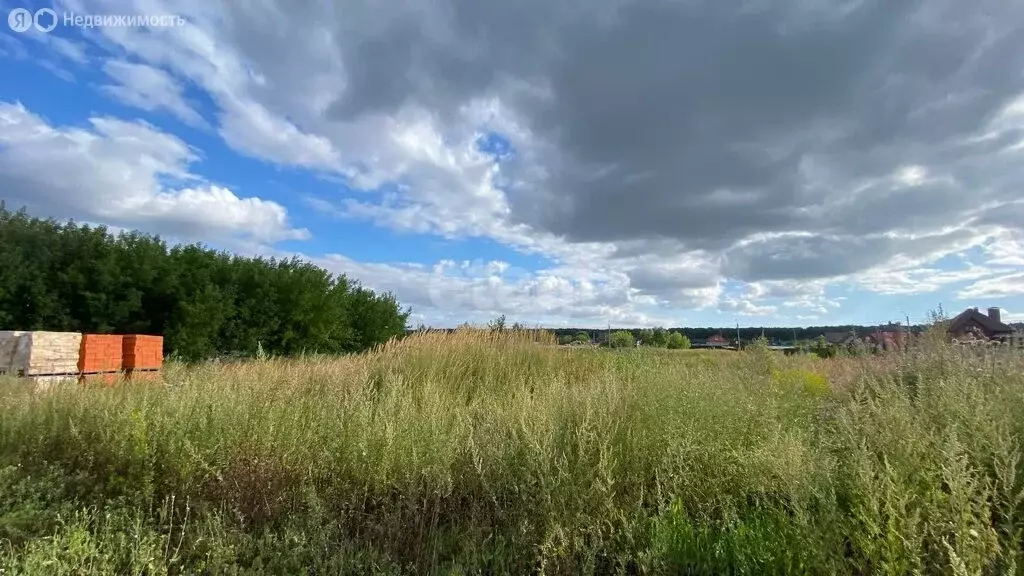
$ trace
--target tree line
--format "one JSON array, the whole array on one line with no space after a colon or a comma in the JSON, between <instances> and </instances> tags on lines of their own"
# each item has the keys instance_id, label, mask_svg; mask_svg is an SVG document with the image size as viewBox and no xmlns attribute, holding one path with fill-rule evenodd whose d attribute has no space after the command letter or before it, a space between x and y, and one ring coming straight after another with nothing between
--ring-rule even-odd
<instances>
[{"instance_id":1,"label":"tree line","mask_svg":"<svg viewBox=\"0 0 1024 576\"><path fill-rule=\"evenodd\" d=\"M210 249L198 244L170 246L159 237L136 232L110 233L108 229L31 217L24 211L11 211L0 201L0 329L155 334L165 337L165 352L189 361L225 355L254 355L259 352L286 355L308 352L335 353L365 350L404 333L409 312L389 293L377 293L342 275L335 275L301 259L248 258Z\"/></svg>"},{"instance_id":2,"label":"tree line","mask_svg":"<svg viewBox=\"0 0 1024 576\"><path fill-rule=\"evenodd\" d=\"M657 341L659 346L663 346L663 338L677 332L694 344L704 342L713 336L721 336L730 341L735 341L739 331L739 339L746 343L755 341L763 336L771 344L784 344L804 343L811 345L823 334L834 332L848 333L854 331L859 334L865 334L879 329L896 330L901 329L894 325L873 326L844 325L840 326L780 327L745 327L718 328L684 327L644 329L637 328L612 330L602 329L558 328L550 329L562 343L585 338L593 342L607 342L611 335L623 331L630 333L634 338L646 342ZM923 326L915 326L909 329L916 333L923 331Z\"/></svg>"},{"instance_id":3,"label":"tree line","mask_svg":"<svg viewBox=\"0 0 1024 576\"><path fill-rule=\"evenodd\" d=\"M674 349L689 349L691 345L690 339L678 331L669 331L661 327L652 329L620 330L604 334L605 338L591 339L590 333L586 331L579 331L574 334L564 334L557 336L557 341L561 344L587 344L591 343L604 344L614 348L631 347L638 345L650 347Z\"/></svg>"}]
</instances>

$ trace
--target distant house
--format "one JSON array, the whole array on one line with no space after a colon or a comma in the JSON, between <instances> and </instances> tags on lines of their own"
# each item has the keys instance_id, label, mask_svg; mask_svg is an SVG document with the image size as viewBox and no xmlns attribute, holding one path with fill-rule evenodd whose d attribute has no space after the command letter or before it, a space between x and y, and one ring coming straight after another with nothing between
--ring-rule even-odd
<instances>
[{"instance_id":1,"label":"distant house","mask_svg":"<svg viewBox=\"0 0 1024 576\"><path fill-rule=\"evenodd\" d=\"M715 334L715 335L702 342L694 342L692 347L707 348L723 348L728 347L732 344L720 334Z\"/></svg>"},{"instance_id":2,"label":"distant house","mask_svg":"<svg viewBox=\"0 0 1024 576\"><path fill-rule=\"evenodd\" d=\"M896 350L904 347L906 334L904 331L878 330L869 335L866 340L869 343L874 345L877 349L884 350Z\"/></svg>"},{"instance_id":3,"label":"distant house","mask_svg":"<svg viewBox=\"0 0 1024 576\"><path fill-rule=\"evenodd\" d=\"M949 333L953 338L961 341L966 340L989 340L1004 341L1010 339L1014 335L1015 329L1001 321L1000 309L996 307L989 307L987 316L976 307L966 310L952 319L949 325Z\"/></svg>"}]
</instances>

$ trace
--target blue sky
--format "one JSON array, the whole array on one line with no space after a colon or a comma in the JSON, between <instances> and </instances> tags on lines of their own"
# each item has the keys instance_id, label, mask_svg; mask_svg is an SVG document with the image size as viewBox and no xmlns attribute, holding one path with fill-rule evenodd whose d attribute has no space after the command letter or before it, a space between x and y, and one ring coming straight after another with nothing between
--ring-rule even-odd
<instances>
[{"instance_id":1,"label":"blue sky","mask_svg":"<svg viewBox=\"0 0 1024 576\"><path fill-rule=\"evenodd\" d=\"M989 52L983 31L970 28L944 47L930 80L910 72L929 64L907 46L940 33L910 19L887 32L899 58L846 58L839 52L876 49L850 14L790 11L732 18L709 9L644 8L629 2L608 22L572 18L531 3L518 8L514 27L500 6L471 16L505 43L489 44L441 6L425 5L409 27L408 5L371 9L358 3L312 4L304 15L272 2L245 8L215 1L71 1L52 4L7 1L2 10L52 8L59 13L182 17L181 25L74 28L0 32L0 198L35 214L136 229L247 254L298 255L397 296L414 310L413 322L441 326L505 315L512 321L553 326L786 326L919 321L940 304L948 311L999 305L1008 319L1024 321L1024 214L1020 132L1024 127L1024 86L986 74L1006 52ZM718 71L709 77L697 61L667 58L649 39L674 20L723 20L750 43L725 44L698 28L676 49L702 49ZM821 63L793 57L821 43L822 30L844 31ZM861 78L865 92L847 100L830 88ZM796 27L789 37L766 35L781 22ZM957 70L942 65L962 54L976 56ZM538 40L538 30L553 33L557 46Z\"/></svg>"}]
</instances>

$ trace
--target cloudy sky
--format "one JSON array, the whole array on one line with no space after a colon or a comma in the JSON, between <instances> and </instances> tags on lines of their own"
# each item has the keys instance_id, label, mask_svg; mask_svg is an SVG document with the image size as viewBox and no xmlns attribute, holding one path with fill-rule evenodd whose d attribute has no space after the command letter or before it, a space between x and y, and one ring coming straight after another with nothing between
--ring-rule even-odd
<instances>
[{"instance_id":1,"label":"cloudy sky","mask_svg":"<svg viewBox=\"0 0 1024 576\"><path fill-rule=\"evenodd\" d=\"M396 295L415 310L412 322L443 326L506 314L510 320L554 326L672 326L870 324L909 317L916 322L941 303L947 311L1000 305L1011 320L1024 320L1024 3L1004 0L789 0L520 0L512 3L471 0L181 0L71 0L54 4L0 0L2 10L52 8L59 15L54 30L0 31L0 199L35 214L141 230L248 254L299 255ZM74 27L74 16L145 16L173 26Z\"/></svg>"}]
</instances>

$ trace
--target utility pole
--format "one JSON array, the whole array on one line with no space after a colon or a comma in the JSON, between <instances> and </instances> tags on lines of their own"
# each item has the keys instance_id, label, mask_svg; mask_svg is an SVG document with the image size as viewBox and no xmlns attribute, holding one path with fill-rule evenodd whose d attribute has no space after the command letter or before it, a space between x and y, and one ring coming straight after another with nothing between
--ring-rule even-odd
<instances>
[{"instance_id":1,"label":"utility pole","mask_svg":"<svg viewBox=\"0 0 1024 576\"><path fill-rule=\"evenodd\" d=\"M741 344L740 331L738 322L738 320L736 324L737 334L737 350L741 350Z\"/></svg>"},{"instance_id":2,"label":"utility pole","mask_svg":"<svg viewBox=\"0 0 1024 576\"><path fill-rule=\"evenodd\" d=\"M905 327L903 338L901 344L904 348L909 345L912 334L911 326L910 324L909 315L904 312L906 322Z\"/></svg>"}]
</instances>

